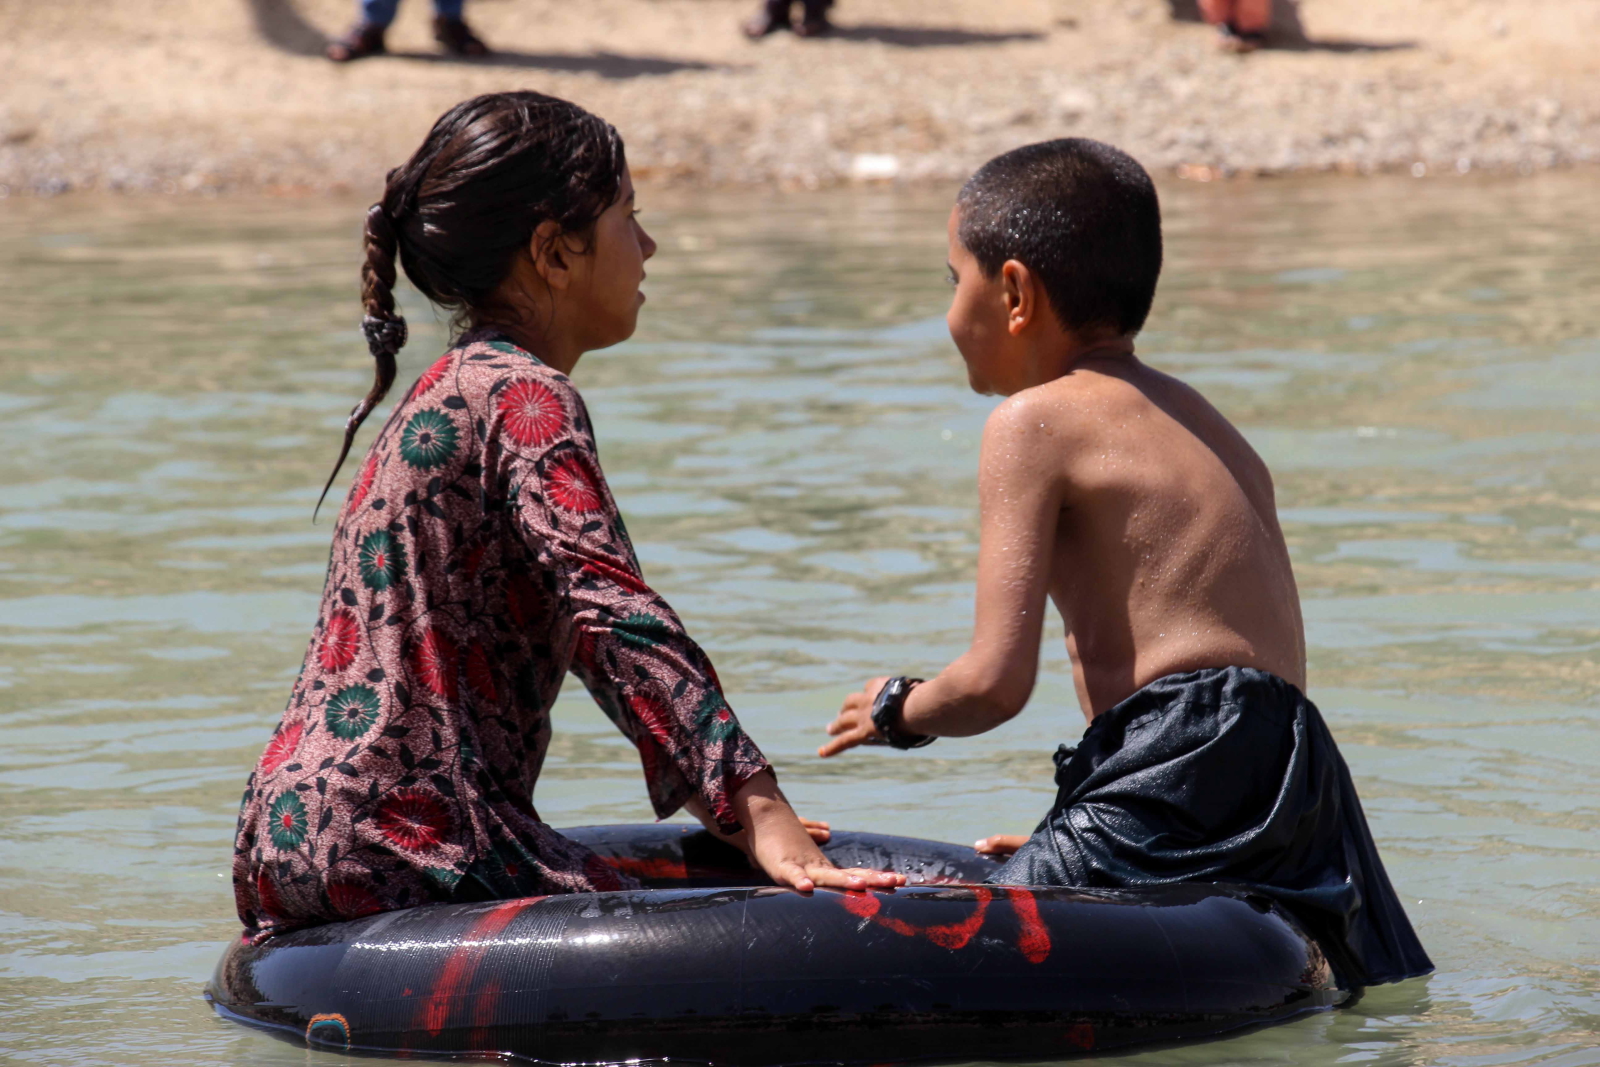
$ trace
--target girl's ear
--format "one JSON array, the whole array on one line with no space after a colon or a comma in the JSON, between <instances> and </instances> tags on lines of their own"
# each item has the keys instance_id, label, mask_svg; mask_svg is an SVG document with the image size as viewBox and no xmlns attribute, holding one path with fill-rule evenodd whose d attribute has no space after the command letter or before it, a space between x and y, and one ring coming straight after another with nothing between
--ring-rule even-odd
<instances>
[{"instance_id":1,"label":"girl's ear","mask_svg":"<svg viewBox=\"0 0 1600 1067\"><path fill-rule=\"evenodd\" d=\"M1000 274L1001 288L1007 319L1007 330L1010 335L1016 336L1023 332L1036 316L1038 308L1038 281L1027 266L1016 260L1008 260L1003 264Z\"/></svg>"},{"instance_id":2,"label":"girl's ear","mask_svg":"<svg viewBox=\"0 0 1600 1067\"><path fill-rule=\"evenodd\" d=\"M560 224L554 220L545 220L537 226L530 241L529 252L532 263L543 281L552 289L564 290L571 282L571 269L568 260L571 251L561 239L562 235Z\"/></svg>"}]
</instances>

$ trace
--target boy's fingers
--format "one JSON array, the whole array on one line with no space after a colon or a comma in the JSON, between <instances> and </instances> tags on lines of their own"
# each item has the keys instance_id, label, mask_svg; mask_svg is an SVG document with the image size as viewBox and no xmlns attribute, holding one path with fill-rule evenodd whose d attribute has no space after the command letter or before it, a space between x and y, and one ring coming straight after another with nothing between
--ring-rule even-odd
<instances>
[{"instance_id":1,"label":"boy's fingers","mask_svg":"<svg viewBox=\"0 0 1600 1067\"><path fill-rule=\"evenodd\" d=\"M995 835L975 841L975 850L981 854L990 855L1010 855L1019 850L1028 839L1026 835Z\"/></svg>"},{"instance_id":2,"label":"boy's fingers","mask_svg":"<svg viewBox=\"0 0 1600 1067\"><path fill-rule=\"evenodd\" d=\"M827 844L831 839L831 828L827 822L807 819L803 817L799 820L813 841L818 844Z\"/></svg>"},{"instance_id":3,"label":"boy's fingers","mask_svg":"<svg viewBox=\"0 0 1600 1067\"><path fill-rule=\"evenodd\" d=\"M860 725L853 724L842 730L818 749L818 756L826 758L865 743L872 735L870 729Z\"/></svg>"}]
</instances>

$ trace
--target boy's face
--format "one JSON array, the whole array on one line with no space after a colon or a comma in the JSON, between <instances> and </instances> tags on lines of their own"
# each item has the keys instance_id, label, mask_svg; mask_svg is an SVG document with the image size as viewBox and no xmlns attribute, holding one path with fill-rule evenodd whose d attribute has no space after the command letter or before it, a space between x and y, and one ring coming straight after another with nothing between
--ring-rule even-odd
<instances>
[{"instance_id":1,"label":"boy's face","mask_svg":"<svg viewBox=\"0 0 1600 1067\"><path fill-rule=\"evenodd\" d=\"M960 209L952 208L948 224L948 266L954 291L947 319L948 331L966 363L970 386L981 395L1008 394L1013 390L1007 388L1009 355L1013 347L1002 278L986 279L976 257L962 244L958 235Z\"/></svg>"}]
</instances>

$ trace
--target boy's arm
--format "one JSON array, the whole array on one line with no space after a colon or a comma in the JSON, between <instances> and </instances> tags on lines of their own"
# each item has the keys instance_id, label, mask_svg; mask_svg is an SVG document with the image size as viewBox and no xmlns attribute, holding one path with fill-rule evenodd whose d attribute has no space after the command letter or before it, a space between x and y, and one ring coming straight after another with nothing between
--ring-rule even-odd
<instances>
[{"instance_id":1,"label":"boy's arm","mask_svg":"<svg viewBox=\"0 0 1600 1067\"><path fill-rule=\"evenodd\" d=\"M903 727L907 732L939 736L970 736L988 731L1015 716L1024 706L1035 682L1056 530L1066 488L1064 453L1069 446L1061 432L1062 412L1043 397L1020 394L999 405L986 424L981 451L979 485L981 527L974 635L970 649L934 678L914 688L904 704ZM828 731L832 739L818 750L823 758L879 739L870 717L873 700L886 679L876 678L850 697Z\"/></svg>"}]
</instances>

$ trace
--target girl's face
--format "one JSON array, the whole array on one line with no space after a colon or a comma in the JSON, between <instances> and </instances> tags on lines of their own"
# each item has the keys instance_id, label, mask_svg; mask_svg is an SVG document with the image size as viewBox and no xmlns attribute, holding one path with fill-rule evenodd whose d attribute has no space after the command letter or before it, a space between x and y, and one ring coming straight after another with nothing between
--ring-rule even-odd
<instances>
[{"instance_id":1,"label":"girl's face","mask_svg":"<svg viewBox=\"0 0 1600 1067\"><path fill-rule=\"evenodd\" d=\"M614 345L629 338L635 331L639 309L646 299L639 286L646 276L643 263L653 256L658 246L638 222L632 173L625 168L617 201L596 220L589 254L576 256L570 261L574 274L569 292L580 306L571 324L581 336L581 349L592 350Z\"/></svg>"}]
</instances>

